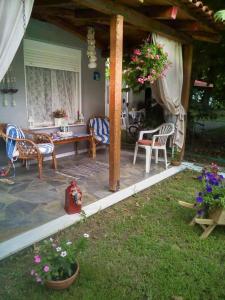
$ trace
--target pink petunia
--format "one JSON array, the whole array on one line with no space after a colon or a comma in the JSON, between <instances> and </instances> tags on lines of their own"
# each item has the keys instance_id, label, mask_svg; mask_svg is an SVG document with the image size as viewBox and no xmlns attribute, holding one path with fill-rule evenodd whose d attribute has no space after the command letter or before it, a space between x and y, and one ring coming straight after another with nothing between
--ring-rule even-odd
<instances>
[{"instance_id":1,"label":"pink petunia","mask_svg":"<svg viewBox=\"0 0 225 300\"><path fill-rule=\"evenodd\" d=\"M41 262L41 257L39 255L35 255L37 256L34 256L34 262L37 264Z\"/></svg>"},{"instance_id":2,"label":"pink petunia","mask_svg":"<svg viewBox=\"0 0 225 300\"><path fill-rule=\"evenodd\" d=\"M50 268L49 267L48 265L45 265L43 269L45 271L43 272L48 272Z\"/></svg>"},{"instance_id":3,"label":"pink petunia","mask_svg":"<svg viewBox=\"0 0 225 300\"><path fill-rule=\"evenodd\" d=\"M141 51L139 49L135 49L134 52L134 54L139 56L140 54L141 56Z\"/></svg>"},{"instance_id":4,"label":"pink petunia","mask_svg":"<svg viewBox=\"0 0 225 300\"><path fill-rule=\"evenodd\" d=\"M36 280L36 282L41 283L42 281L43 280L39 277L37 277Z\"/></svg>"},{"instance_id":5,"label":"pink petunia","mask_svg":"<svg viewBox=\"0 0 225 300\"><path fill-rule=\"evenodd\" d=\"M131 59L133 62L137 62L138 60L139 59L135 56L132 56Z\"/></svg>"},{"instance_id":6,"label":"pink petunia","mask_svg":"<svg viewBox=\"0 0 225 300\"><path fill-rule=\"evenodd\" d=\"M161 58L159 57L161 56L157 55L156 54L155 59L159 60Z\"/></svg>"},{"instance_id":7,"label":"pink petunia","mask_svg":"<svg viewBox=\"0 0 225 300\"><path fill-rule=\"evenodd\" d=\"M36 271L32 269L30 273L32 277L33 275L34 277L35 272Z\"/></svg>"},{"instance_id":8,"label":"pink petunia","mask_svg":"<svg viewBox=\"0 0 225 300\"><path fill-rule=\"evenodd\" d=\"M140 76L137 80L139 83L144 84L144 79L141 77Z\"/></svg>"}]
</instances>

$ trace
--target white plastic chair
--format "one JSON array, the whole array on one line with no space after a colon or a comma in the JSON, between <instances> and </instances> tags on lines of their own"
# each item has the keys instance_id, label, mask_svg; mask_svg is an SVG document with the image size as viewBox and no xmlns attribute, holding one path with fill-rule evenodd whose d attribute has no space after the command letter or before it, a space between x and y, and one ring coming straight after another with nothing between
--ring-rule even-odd
<instances>
[{"instance_id":1,"label":"white plastic chair","mask_svg":"<svg viewBox=\"0 0 225 300\"><path fill-rule=\"evenodd\" d=\"M172 123L164 123L157 128L153 130L140 131L138 141L136 142L134 154L133 164L135 164L138 150L139 147L145 149L146 153L146 173L149 173L150 171L152 152L152 150L155 150L155 162L158 163L158 151L163 149L164 153L165 166L167 170L167 155L166 146L168 137L174 134L174 124ZM154 134L152 138L153 139L143 139L144 134L150 134L157 133L158 131L158 134Z\"/></svg>"}]
</instances>

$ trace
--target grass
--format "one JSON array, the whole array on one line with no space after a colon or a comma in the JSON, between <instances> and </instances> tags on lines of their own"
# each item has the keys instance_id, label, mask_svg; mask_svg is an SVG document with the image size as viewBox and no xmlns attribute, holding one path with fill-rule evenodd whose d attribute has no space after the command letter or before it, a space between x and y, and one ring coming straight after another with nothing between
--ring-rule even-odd
<instances>
[{"instance_id":1,"label":"grass","mask_svg":"<svg viewBox=\"0 0 225 300\"><path fill-rule=\"evenodd\" d=\"M1 262L0 267L0 280L1 284L0 299L5 300L41 299L70 300L75 299L94 300L117 299L160 300L175 299L180 296L185 300L225 300L225 230L222 226L216 229L207 240L201 241L199 237L202 231L199 226L191 227L187 225L193 216L193 211L181 207L177 204L177 200L192 201L198 188L198 182L195 178L196 174L190 171L186 171L122 202L92 217L88 218L86 222L70 227L62 233L69 239L74 239L85 232L90 234L89 246L78 259L81 271L78 281L67 290L63 291L53 291L35 284L29 275L32 258L32 248L26 250Z\"/></svg>"}]
</instances>

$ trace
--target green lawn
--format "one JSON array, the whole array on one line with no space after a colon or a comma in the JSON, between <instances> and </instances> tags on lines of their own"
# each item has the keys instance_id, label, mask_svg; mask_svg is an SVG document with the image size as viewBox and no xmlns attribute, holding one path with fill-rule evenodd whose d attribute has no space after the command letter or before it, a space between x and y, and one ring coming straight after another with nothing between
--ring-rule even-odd
<instances>
[{"instance_id":1,"label":"green lawn","mask_svg":"<svg viewBox=\"0 0 225 300\"><path fill-rule=\"evenodd\" d=\"M72 300L76 299L93 300L122 299L159 300L176 299L179 295L185 300L225 300L225 228L221 227L216 229L207 240L201 241L199 237L202 231L197 225L193 228L187 225L193 215L192 211L181 207L177 204L177 200L192 201L198 188L198 182L195 178L196 174L190 171L186 171L126 200L122 203L104 211L88 219L85 223L81 223L66 230L62 233L69 239L74 239L87 231L90 235L89 246L79 258L81 271L78 281L69 289L65 291L55 291L47 290L44 286L36 285L29 276L32 254L31 248L0 263L0 299L7 300L39 299L44 300L49 299Z\"/></svg>"}]
</instances>

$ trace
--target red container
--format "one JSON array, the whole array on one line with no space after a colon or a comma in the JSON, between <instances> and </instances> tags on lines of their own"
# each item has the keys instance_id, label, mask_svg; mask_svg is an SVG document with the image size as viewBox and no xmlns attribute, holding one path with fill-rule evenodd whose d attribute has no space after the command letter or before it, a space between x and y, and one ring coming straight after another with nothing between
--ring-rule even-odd
<instances>
[{"instance_id":1,"label":"red container","mask_svg":"<svg viewBox=\"0 0 225 300\"><path fill-rule=\"evenodd\" d=\"M65 208L64 206L65 211L69 214L72 214L81 212L82 200L82 193L75 180L73 180L67 188L65 192Z\"/></svg>"}]
</instances>

